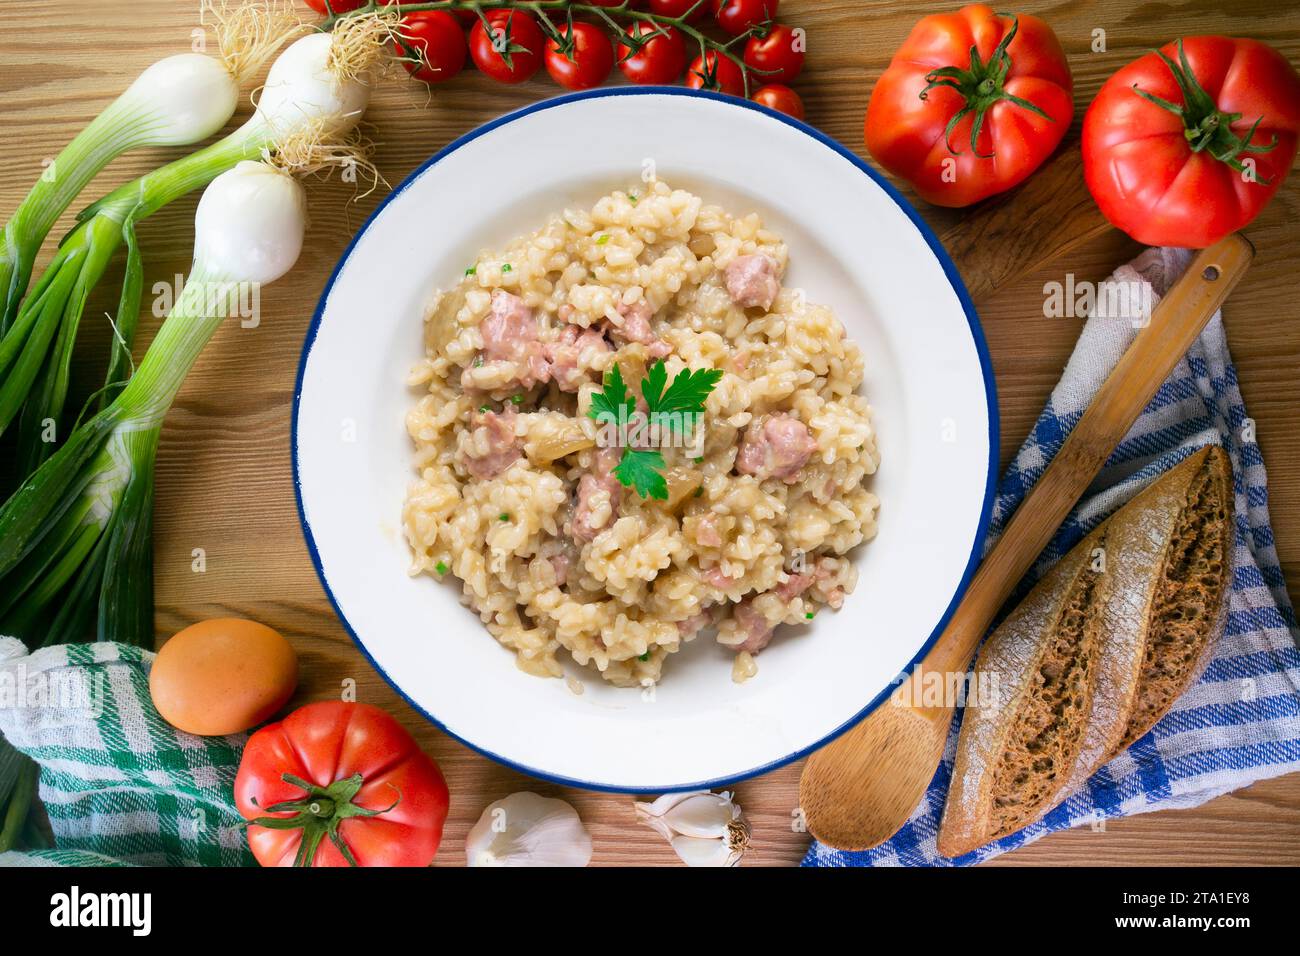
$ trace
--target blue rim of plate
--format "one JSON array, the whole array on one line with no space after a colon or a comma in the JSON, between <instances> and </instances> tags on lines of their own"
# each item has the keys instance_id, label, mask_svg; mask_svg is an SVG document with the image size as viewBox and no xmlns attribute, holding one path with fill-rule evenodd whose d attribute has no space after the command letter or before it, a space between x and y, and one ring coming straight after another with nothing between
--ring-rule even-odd
<instances>
[{"instance_id":1,"label":"blue rim of plate","mask_svg":"<svg viewBox=\"0 0 1300 956\"><path fill-rule=\"evenodd\" d=\"M367 661L407 704L449 736L479 754L519 772L555 784L608 793L653 794L722 788L775 770L825 746L874 711L885 701L902 676L892 681L851 718L813 744L752 769L724 777L663 787L630 787L609 785L563 776L512 761L478 745L455 732L409 696L375 660L344 614L329 584L304 510L298 456L298 429L302 388L308 361L332 287L356 244L387 205L440 160L485 134L528 115L583 100L614 96L667 95L715 100L737 108L754 110L808 135L857 167L889 196L916 227L939 262L963 308L979 358L986 394L989 424L989 462L982 512L965 571L952 599L932 632L902 673L911 672L946 628L978 565L991 516L999 448L999 422L996 387L988 348L973 304L956 267L932 230L899 192L861 158L824 133L803 122L756 103L712 91L666 86L605 87L549 98L511 112L463 134L420 165L384 198L349 242L326 283L304 339L294 392L290 436L294 492L300 524L313 566L335 614Z\"/></svg>"}]
</instances>

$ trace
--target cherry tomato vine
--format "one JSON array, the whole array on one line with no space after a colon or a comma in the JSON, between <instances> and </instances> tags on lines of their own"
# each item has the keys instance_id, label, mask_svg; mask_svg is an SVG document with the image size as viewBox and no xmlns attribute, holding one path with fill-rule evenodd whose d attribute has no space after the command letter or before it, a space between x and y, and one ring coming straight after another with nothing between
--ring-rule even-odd
<instances>
[{"instance_id":1,"label":"cherry tomato vine","mask_svg":"<svg viewBox=\"0 0 1300 956\"><path fill-rule=\"evenodd\" d=\"M320 28L328 31L343 18L387 13L401 17L397 48L412 74L428 83L443 82L460 72L466 58L453 46L468 43L468 58L499 82L520 83L545 65L553 80L573 90L599 85L616 64L632 83L677 82L685 69L689 86L745 97L802 117L802 103L789 85L803 66L802 32L774 21L778 0L652 0L648 9L636 9L637 0L574 2L570 0L433 0L429 2L366 0L307 0L312 7L326 16ZM706 13L728 38L718 39L701 30ZM507 37L506 49L497 49L500 35ZM525 33L535 40L524 44L518 37ZM699 51L693 60L687 51L692 45ZM607 57L605 45L618 53Z\"/></svg>"}]
</instances>

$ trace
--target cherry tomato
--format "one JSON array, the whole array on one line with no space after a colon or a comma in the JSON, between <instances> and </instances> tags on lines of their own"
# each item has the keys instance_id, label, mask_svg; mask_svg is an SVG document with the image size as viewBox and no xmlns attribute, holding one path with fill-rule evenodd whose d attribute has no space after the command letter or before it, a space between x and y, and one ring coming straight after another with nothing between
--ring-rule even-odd
<instances>
[{"instance_id":1,"label":"cherry tomato","mask_svg":"<svg viewBox=\"0 0 1300 956\"><path fill-rule=\"evenodd\" d=\"M648 5L649 12L668 17L677 18L690 14L686 22L694 23L703 18L708 11L709 4L708 0L664 0L649 0Z\"/></svg>"},{"instance_id":2,"label":"cherry tomato","mask_svg":"<svg viewBox=\"0 0 1300 956\"><path fill-rule=\"evenodd\" d=\"M281 721L264 726L247 740L233 787L236 807L249 824L247 831L250 850L262 866L429 866L438 850L449 801L448 789L440 770L393 717L373 705L335 701L307 704Z\"/></svg>"},{"instance_id":3,"label":"cherry tomato","mask_svg":"<svg viewBox=\"0 0 1300 956\"><path fill-rule=\"evenodd\" d=\"M364 5L368 0L331 0L330 4L335 14L347 13L357 9ZM314 11L322 15L329 15L325 0L306 0L308 6Z\"/></svg>"},{"instance_id":4,"label":"cherry tomato","mask_svg":"<svg viewBox=\"0 0 1300 956\"><path fill-rule=\"evenodd\" d=\"M804 34L784 25L774 25L764 36L755 35L749 38L744 49L744 62L753 69L760 82L775 84L789 84L798 76L803 67L805 55L804 48Z\"/></svg>"},{"instance_id":5,"label":"cherry tomato","mask_svg":"<svg viewBox=\"0 0 1300 956\"><path fill-rule=\"evenodd\" d=\"M940 206L962 207L1018 185L1046 160L1069 129L1073 111L1072 77L1061 43L1046 21L1032 15L998 15L988 5L972 4L953 12L922 17L873 88L864 124L866 144L873 157L890 172L909 181L923 199Z\"/></svg>"},{"instance_id":6,"label":"cherry tomato","mask_svg":"<svg viewBox=\"0 0 1300 956\"><path fill-rule=\"evenodd\" d=\"M528 13L515 9L499 9L486 13L487 29L482 19L478 20L470 30L469 45L471 58L479 69L497 81L508 84L521 83L535 74L542 64L546 45L546 40L536 20Z\"/></svg>"},{"instance_id":7,"label":"cherry tomato","mask_svg":"<svg viewBox=\"0 0 1300 956\"><path fill-rule=\"evenodd\" d=\"M760 88L753 94L752 99L758 103L803 121L805 115L804 106L802 100L794 90L787 86L779 84L770 84Z\"/></svg>"},{"instance_id":8,"label":"cherry tomato","mask_svg":"<svg viewBox=\"0 0 1300 956\"><path fill-rule=\"evenodd\" d=\"M545 57L545 64L548 72L555 82L568 89L581 90L599 86L609 76L614 64L614 54L612 44L606 32L596 25L585 22L574 22L571 27L572 33L571 45L566 51L556 39L548 39ZM558 27L559 34L567 41L570 37L570 26L565 24Z\"/></svg>"},{"instance_id":9,"label":"cherry tomato","mask_svg":"<svg viewBox=\"0 0 1300 956\"><path fill-rule=\"evenodd\" d=\"M682 73L687 62L687 52L683 33L670 26L661 27L645 21L637 21L627 28L628 36L643 36L649 34L657 34L643 44L635 54L628 56L629 47L621 43L619 49L620 69L631 82L638 84L669 84L675 82Z\"/></svg>"},{"instance_id":10,"label":"cherry tomato","mask_svg":"<svg viewBox=\"0 0 1300 956\"><path fill-rule=\"evenodd\" d=\"M713 90L735 96L743 97L745 88L744 78L741 68L731 59L714 51L709 50L706 57L696 57L691 63L687 71L686 86L695 89Z\"/></svg>"},{"instance_id":11,"label":"cherry tomato","mask_svg":"<svg viewBox=\"0 0 1300 956\"><path fill-rule=\"evenodd\" d=\"M1104 84L1084 117L1082 136L1084 179L1107 220L1143 244L1202 248L1249 224L1276 193L1289 173L1300 139L1300 76L1280 52L1254 39L1196 35L1164 46L1158 53L1149 53L1118 71Z\"/></svg>"},{"instance_id":12,"label":"cherry tomato","mask_svg":"<svg viewBox=\"0 0 1300 956\"><path fill-rule=\"evenodd\" d=\"M456 18L444 11L417 11L402 18L399 28L400 36L395 45L405 67L414 77L428 83L444 82L458 74L464 66L467 50L464 32Z\"/></svg>"},{"instance_id":13,"label":"cherry tomato","mask_svg":"<svg viewBox=\"0 0 1300 956\"><path fill-rule=\"evenodd\" d=\"M776 17L779 0L711 0L711 6L715 20L723 31L733 36L741 36L751 27L768 21Z\"/></svg>"}]
</instances>

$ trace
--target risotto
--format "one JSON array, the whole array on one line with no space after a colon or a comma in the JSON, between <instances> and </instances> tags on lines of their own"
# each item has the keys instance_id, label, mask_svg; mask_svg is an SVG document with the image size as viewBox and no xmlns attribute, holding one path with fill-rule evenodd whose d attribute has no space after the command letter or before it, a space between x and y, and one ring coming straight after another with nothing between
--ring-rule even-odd
<instances>
[{"instance_id":1,"label":"risotto","mask_svg":"<svg viewBox=\"0 0 1300 956\"><path fill-rule=\"evenodd\" d=\"M877 499L863 484L879 465L870 407L857 390L863 379L863 358L831 311L782 286L788 247L753 214L738 217L660 181L604 196L589 210L568 210L498 251L484 252L454 286L433 296L425 318L425 356L410 377L422 395L406 417L418 474L404 503L404 530L414 554L410 573L459 578L465 601L529 674L561 676L560 650L618 686L656 683L668 656L702 633L734 652L733 680L756 674L755 658L781 625L809 625L822 608L839 609L857 579L847 552L876 533ZM706 380L697 427L639 436L635 449L614 444L592 408L620 377L641 414L655 398L640 387L656 373L673 386ZM651 468L656 494L626 480L628 456Z\"/></svg>"}]
</instances>

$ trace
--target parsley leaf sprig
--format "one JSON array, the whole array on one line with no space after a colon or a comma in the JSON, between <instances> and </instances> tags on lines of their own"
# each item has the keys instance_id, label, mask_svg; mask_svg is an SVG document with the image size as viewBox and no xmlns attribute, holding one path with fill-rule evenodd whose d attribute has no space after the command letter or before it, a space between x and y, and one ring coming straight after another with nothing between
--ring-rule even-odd
<instances>
[{"instance_id":1,"label":"parsley leaf sprig","mask_svg":"<svg viewBox=\"0 0 1300 956\"><path fill-rule=\"evenodd\" d=\"M665 363L661 358L648 371L639 384L647 409L647 420L651 424L684 433L685 415L703 415L706 400L721 379L723 371L714 369L694 370L682 368L669 383ZM659 450L625 447L620 462L612 473L623 486L633 488L641 498L668 499L667 483L664 476L665 460ZM636 403L628 390L620 366L616 363L605 375L602 390L593 394L588 416L598 421L609 421L620 424L627 422L637 413Z\"/></svg>"}]
</instances>

